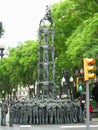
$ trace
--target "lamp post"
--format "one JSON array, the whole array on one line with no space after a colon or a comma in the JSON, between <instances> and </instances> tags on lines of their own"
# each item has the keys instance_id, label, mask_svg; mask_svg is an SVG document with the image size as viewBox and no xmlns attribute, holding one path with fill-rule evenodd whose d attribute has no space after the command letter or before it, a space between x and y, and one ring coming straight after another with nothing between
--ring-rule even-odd
<instances>
[{"instance_id":1,"label":"lamp post","mask_svg":"<svg viewBox=\"0 0 98 130\"><path fill-rule=\"evenodd\" d=\"M64 89L65 85L64 84L66 80L64 79L66 78L62 77L60 90L60 97L61 99L62 91L63 90L65 90L61 88L63 87Z\"/></svg>"},{"instance_id":2,"label":"lamp post","mask_svg":"<svg viewBox=\"0 0 98 130\"><path fill-rule=\"evenodd\" d=\"M5 91L3 89L2 94L2 100L5 100Z\"/></svg>"},{"instance_id":3,"label":"lamp post","mask_svg":"<svg viewBox=\"0 0 98 130\"><path fill-rule=\"evenodd\" d=\"M4 48L2 47L0 47L0 53L1 61L2 63L2 59L4 55Z\"/></svg>"},{"instance_id":4,"label":"lamp post","mask_svg":"<svg viewBox=\"0 0 98 130\"><path fill-rule=\"evenodd\" d=\"M69 82L70 78L70 73L68 69L66 69L63 73L64 77L66 81L67 93L67 98L70 98L71 93L70 86L70 80Z\"/></svg>"},{"instance_id":5,"label":"lamp post","mask_svg":"<svg viewBox=\"0 0 98 130\"><path fill-rule=\"evenodd\" d=\"M13 88L12 92L13 90L13 101L15 98L15 89Z\"/></svg>"},{"instance_id":6,"label":"lamp post","mask_svg":"<svg viewBox=\"0 0 98 130\"><path fill-rule=\"evenodd\" d=\"M82 67L80 70L81 77L85 76L84 75L84 69Z\"/></svg>"},{"instance_id":7,"label":"lamp post","mask_svg":"<svg viewBox=\"0 0 98 130\"><path fill-rule=\"evenodd\" d=\"M72 76L70 78L70 85L71 92L70 95L71 93L70 97L71 95L71 100L73 100L73 82L74 80Z\"/></svg>"},{"instance_id":8,"label":"lamp post","mask_svg":"<svg viewBox=\"0 0 98 130\"><path fill-rule=\"evenodd\" d=\"M35 82L35 90L34 91L36 97L37 94L37 86L38 82L36 80Z\"/></svg>"},{"instance_id":9,"label":"lamp post","mask_svg":"<svg viewBox=\"0 0 98 130\"><path fill-rule=\"evenodd\" d=\"M30 88L30 93L29 97L30 95L30 99L33 98L33 94L32 94L34 87L34 85L31 85Z\"/></svg>"}]
</instances>

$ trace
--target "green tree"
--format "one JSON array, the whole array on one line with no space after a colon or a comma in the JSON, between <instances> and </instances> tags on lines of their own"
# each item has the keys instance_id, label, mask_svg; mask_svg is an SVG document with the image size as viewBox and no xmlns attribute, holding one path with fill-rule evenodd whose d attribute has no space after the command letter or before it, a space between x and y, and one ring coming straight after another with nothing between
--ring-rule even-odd
<instances>
[{"instance_id":1,"label":"green tree","mask_svg":"<svg viewBox=\"0 0 98 130\"><path fill-rule=\"evenodd\" d=\"M66 42L67 46L68 45L66 53L68 62L69 62L74 66L81 67L83 59L83 58L87 57L89 58L91 57L96 58L96 57L98 53L98 44L97 46L98 42L98 13L97 13L95 14L94 15L94 16L90 18L89 19L84 21L83 24L82 24L79 26L77 28L71 36Z\"/></svg>"},{"instance_id":2,"label":"green tree","mask_svg":"<svg viewBox=\"0 0 98 130\"><path fill-rule=\"evenodd\" d=\"M2 84L2 89L7 91L7 93L11 94L13 89L13 87L16 91L19 85L22 86L28 86L28 88L31 84L31 82L34 83L37 78L37 66L36 68L37 64L37 42L31 41L27 41L23 44L24 45L18 46L15 48L10 49L8 58L4 58L2 61L2 64L0 66L0 72L1 70L0 76L1 76L0 80ZM6 86L5 84L6 82Z\"/></svg>"},{"instance_id":3,"label":"green tree","mask_svg":"<svg viewBox=\"0 0 98 130\"><path fill-rule=\"evenodd\" d=\"M68 42L66 42L73 34L77 29L78 27L84 23L84 21L94 17L94 13L95 15L98 11L98 4L96 0L76 0L63 0L58 3L53 5L52 10L52 14L55 27L55 39L56 57L56 69L57 73L59 73L66 68L74 68L74 64L71 64L68 59L68 53L65 53L69 51L69 46L72 46L70 45L74 46L70 39L70 43L68 46ZM75 62L78 64L80 64L79 61L72 61ZM78 50L79 56L78 54L79 58L81 56L81 52L80 54ZM72 54L75 55L75 54L76 53ZM74 40L74 37L73 38ZM70 58L71 60L71 57Z\"/></svg>"}]
</instances>

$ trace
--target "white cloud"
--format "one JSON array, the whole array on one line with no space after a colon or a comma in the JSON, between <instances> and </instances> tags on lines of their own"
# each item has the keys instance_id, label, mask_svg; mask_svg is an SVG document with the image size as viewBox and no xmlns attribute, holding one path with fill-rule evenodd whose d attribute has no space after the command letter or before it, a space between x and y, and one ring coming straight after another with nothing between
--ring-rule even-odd
<instances>
[{"instance_id":1,"label":"white cloud","mask_svg":"<svg viewBox=\"0 0 98 130\"><path fill-rule=\"evenodd\" d=\"M52 5L52 3L60 1L58 0L0 0L0 21L4 22L3 23L3 27L5 30L4 36L0 39L0 44L4 43L7 46L16 46L18 42L22 41L35 39L37 36L37 30L39 26L39 23L41 19L44 15L45 13L46 5Z\"/></svg>"}]
</instances>

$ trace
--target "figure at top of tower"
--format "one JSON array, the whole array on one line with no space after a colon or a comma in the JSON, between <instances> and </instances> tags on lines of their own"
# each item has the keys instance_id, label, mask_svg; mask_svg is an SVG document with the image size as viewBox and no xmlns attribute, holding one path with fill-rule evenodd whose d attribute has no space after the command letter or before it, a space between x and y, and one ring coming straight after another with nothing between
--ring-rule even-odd
<instances>
[{"instance_id":1,"label":"figure at top of tower","mask_svg":"<svg viewBox=\"0 0 98 130\"><path fill-rule=\"evenodd\" d=\"M40 27L41 25L45 26L49 25L52 26L53 24L53 22L51 14L51 10L48 5L47 7L46 5L46 13L44 17L40 20Z\"/></svg>"}]
</instances>

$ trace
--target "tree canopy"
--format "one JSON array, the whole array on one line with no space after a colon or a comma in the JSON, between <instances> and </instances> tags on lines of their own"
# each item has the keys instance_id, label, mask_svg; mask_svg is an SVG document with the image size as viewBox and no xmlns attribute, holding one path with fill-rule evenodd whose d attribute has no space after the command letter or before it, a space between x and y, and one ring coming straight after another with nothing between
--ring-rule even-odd
<instances>
[{"instance_id":1,"label":"tree canopy","mask_svg":"<svg viewBox=\"0 0 98 130\"><path fill-rule=\"evenodd\" d=\"M14 88L16 91L19 85L25 86L29 86L28 87L31 85L31 81L33 84L33 82L35 83L36 78L37 80L37 66L36 68L37 64L37 42L33 41L26 41L23 45L19 46L18 46L15 48L11 48L9 51L9 56L7 58L3 58L3 59L0 65L0 82L2 87L0 87L1 91L4 90L8 92L6 93L11 93L13 88Z\"/></svg>"},{"instance_id":2,"label":"tree canopy","mask_svg":"<svg viewBox=\"0 0 98 130\"><path fill-rule=\"evenodd\" d=\"M56 61L56 65L57 71L61 71L65 69L66 68L82 67L82 61L84 57L92 57L96 58L97 51L96 44L97 46L98 36L98 2L95 0L91 1L93 0L63 0L53 6L52 12L53 18L55 25L55 39L56 57L57 57Z\"/></svg>"}]
</instances>

